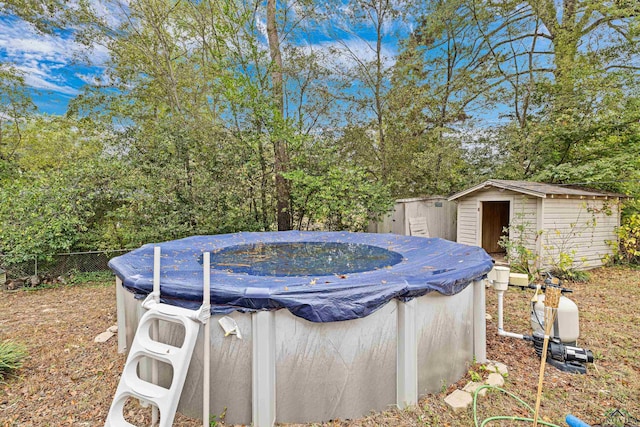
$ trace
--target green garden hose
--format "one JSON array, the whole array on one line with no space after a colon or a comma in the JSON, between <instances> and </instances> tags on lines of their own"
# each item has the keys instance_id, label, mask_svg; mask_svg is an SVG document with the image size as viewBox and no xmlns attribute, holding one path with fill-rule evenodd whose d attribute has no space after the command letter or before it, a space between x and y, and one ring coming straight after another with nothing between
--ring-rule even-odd
<instances>
[{"instance_id":1,"label":"green garden hose","mask_svg":"<svg viewBox=\"0 0 640 427\"><path fill-rule=\"evenodd\" d=\"M525 402L517 396L499 387L490 385L483 385L476 390L473 397L473 414L475 427L483 427L494 421L504 420L528 422L534 423L534 418L529 418L513 416L495 416L484 419L480 424L477 415L477 397L480 390L487 388L494 389L504 393L513 398L521 404L531 412L534 413L534 410ZM551 427L561 427L559 425L538 420L538 424Z\"/></svg>"}]
</instances>

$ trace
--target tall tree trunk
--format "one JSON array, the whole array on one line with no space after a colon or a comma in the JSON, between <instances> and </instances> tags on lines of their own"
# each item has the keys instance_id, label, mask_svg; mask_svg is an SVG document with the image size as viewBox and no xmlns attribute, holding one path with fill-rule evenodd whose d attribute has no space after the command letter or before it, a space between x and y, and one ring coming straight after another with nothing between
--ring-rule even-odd
<instances>
[{"instance_id":1,"label":"tall tree trunk","mask_svg":"<svg viewBox=\"0 0 640 427\"><path fill-rule=\"evenodd\" d=\"M265 156L264 148L262 139L258 139L258 146L259 160L261 176L260 194L261 208L261 219L263 231L269 231L270 226L267 211L268 213L267 192L268 183L267 174L267 166ZM256 127L260 133L260 123Z\"/></svg>"},{"instance_id":2,"label":"tall tree trunk","mask_svg":"<svg viewBox=\"0 0 640 427\"><path fill-rule=\"evenodd\" d=\"M271 59L272 63L272 72L271 70L273 98L276 108L274 120L274 128L284 124L284 105L282 59L280 45L276 23L276 7L275 0L267 0L267 33ZM274 149L274 161L276 185L277 225L279 231L291 230L292 226L291 221L291 213L289 208L290 202L290 191L288 182L283 175L288 170L289 160L286 144L280 137L274 137L273 141Z\"/></svg>"},{"instance_id":3,"label":"tall tree trunk","mask_svg":"<svg viewBox=\"0 0 640 427\"><path fill-rule=\"evenodd\" d=\"M577 14L577 7L576 0L563 0L561 4L557 4L554 0L527 0L547 29L551 37L553 44L555 70L554 75L557 93L553 108L558 111L573 103L573 95L575 83L573 76L575 72L575 62L578 51L578 47L581 36L580 18ZM558 10L561 6L562 10Z\"/></svg>"}]
</instances>

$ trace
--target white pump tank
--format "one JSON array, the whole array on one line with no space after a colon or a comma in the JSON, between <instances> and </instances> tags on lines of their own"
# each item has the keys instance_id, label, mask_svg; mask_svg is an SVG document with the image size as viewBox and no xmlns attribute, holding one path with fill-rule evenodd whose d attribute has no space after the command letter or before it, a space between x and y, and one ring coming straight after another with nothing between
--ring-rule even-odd
<instances>
[{"instance_id":1,"label":"white pump tank","mask_svg":"<svg viewBox=\"0 0 640 427\"><path fill-rule=\"evenodd\" d=\"M562 343L570 345L575 345L579 335L579 314L577 305L571 300L565 296L561 296L559 302L556 320L550 336L559 338ZM545 296L542 294L537 296L537 301L533 305L531 317L531 325L534 332L538 331L544 334L544 302Z\"/></svg>"}]
</instances>

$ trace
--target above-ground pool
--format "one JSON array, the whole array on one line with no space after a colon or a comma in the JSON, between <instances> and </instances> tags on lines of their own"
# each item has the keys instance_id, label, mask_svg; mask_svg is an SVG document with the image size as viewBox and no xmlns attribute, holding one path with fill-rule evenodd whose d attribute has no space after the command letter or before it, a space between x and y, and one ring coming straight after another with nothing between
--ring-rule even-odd
<instances>
[{"instance_id":1,"label":"above-ground pool","mask_svg":"<svg viewBox=\"0 0 640 427\"><path fill-rule=\"evenodd\" d=\"M109 262L117 277L119 348L123 352L130 345L143 310L140 302L153 288L153 246L161 246L161 298L166 303L196 309L202 304L202 253L211 251L211 414L225 413L227 424L270 425L274 422L309 422L358 417L396 405L402 407L417 403L419 395L440 390L443 384L457 381L465 372L471 359L485 360L485 310L483 278L491 269L494 261L481 249L443 240L385 234L333 232L270 232L198 236L139 248ZM201 417L203 345L196 345L178 410L188 416ZM169 323L161 325L160 340L169 343L181 340L180 330ZM242 336L226 335L216 322L225 315L236 321Z\"/></svg>"}]
</instances>

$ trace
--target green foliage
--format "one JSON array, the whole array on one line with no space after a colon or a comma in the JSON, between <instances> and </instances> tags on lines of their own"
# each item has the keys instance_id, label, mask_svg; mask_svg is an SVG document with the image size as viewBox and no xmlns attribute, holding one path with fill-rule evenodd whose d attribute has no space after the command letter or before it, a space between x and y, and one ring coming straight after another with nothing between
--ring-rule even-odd
<instances>
[{"instance_id":1,"label":"green foliage","mask_svg":"<svg viewBox=\"0 0 640 427\"><path fill-rule=\"evenodd\" d=\"M571 250L567 252L561 251L558 255L557 261L552 266L550 271L552 275L562 280L577 282L587 282L590 276L586 271L575 268L575 260L576 250Z\"/></svg>"},{"instance_id":2,"label":"green foliage","mask_svg":"<svg viewBox=\"0 0 640 427\"><path fill-rule=\"evenodd\" d=\"M471 368L468 372L469 375L472 382L481 382L482 380L483 379L481 374L476 371L472 369Z\"/></svg>"},{"instance_id":3,"label":"green foliage","mask_svg":"<svg viewBox=\"0 0 640 427\"><path fill-rule=\"evenodd\" d=\"M354 2L347 13L342 4L299 1L294 8L277 7L276 21L283 66L272 59L261 30L265 16L264 2L184 2L141 0L113 10L111 19L91 9L100 3L80 2L74 9L57 0L46 3L23 0L0 5L0 9L33 22L41 32L73 27L78 41L88 46L102 44L111 52L103 80L87 87L71 103L67 117L36 117L24 78L16 67L0 64L0 252L7 261L48 260L53 253L79 249L124 248L197 234L276 229L278 209L292 215L295 228L363 230L368 222L389 210L393 198L431 194L448 194L488 178L536 179L548 182L585 182L609 190L640 196L640 80L632 66L638 58L638 22L627 3L579 0L560 14L558 3L453 1ZM529 248L541 235L524 224L515 224L502 243L515 270L529 273L538 260ZM388 58L385 45L402 19L413 24L396 58ZM324 20L339 29L328 33L328 50L301 44ZM568 273L576 262L571 251L561 247L555 265ZM503 106L497 127L473 128L499 104ZM363 30L375 36L360 40L364 53L341 36ZM637 202L626 204L625 217L639 211ZM272 78L282 72L282 97ZM605 34L608 43L596 42Z\"/></svg>"},{"instance_id":4,"label":"green foliage","mask_svg":"<svg viewBox=\"0 0 640 427\"><path fill-rule=\"evenodd\" d=\"M0 382L2 382L7 376L12 374L23 366L23 361L28 355L26 347L22 344L7 340L0 343Z\"/></svg>"},{"instance_id":5,"label":"green foliage","mask_svg":"<svg viewBox=\"0 0 640 427\"><path fill-rule=\"evenodd\" d=\"M40 260L46 260L56 253L69 251L80 239L80 233L86 230L86 221L92 214L92 207L81 197L77 188L69 186L67 181L60 176L29 175L5 184L0 189L0 248L7 263L12 264L30 260L36 257Z\"/></svg>"},{"instance_id":6,"label":"green foliage","mask_svg":"<svg viewBox=\"0 0 640 427\"><path fill-rule=\"evenodd\" d=\"M103 141L109 136L108 130L103 128L96 123L81 122L63 117L36 116L24 122L21 131L22 144L14 152L13 164L22 172L52 172L73 167L100 157L105 145Z\"/></svg>"},{"instance_id":7,"label":"green foliage","mask_svg":"<svg viewBox=\"0 0 640 427\"><path fill-rule=\"evenodd\" d=\"M579 238L589 238L594 239L594 233L597 223L599 214L608 216L612 214L611 208L605 204L600 208L595 208L587 203L582 203L575 213L576 214L575 221L571 222L566 228L545 230L544 236L545 240L544 246L546 257L545 261L550 267L552 274L560 279L579 282L583 282L589 280L589 274L580 267L588 266L586 258L576 259L577 250L574 248L579 242ZM582 215L586 213L586 217Z\"/></svg>"},{"instance_id":8,"label":"green foliage","mask_svg":"<svg viewBox=\"0 0 640 427\"><path fill-rule=\"evenodd\" d=\"M636 265L640 264L640 214L634 213L625 219L617 231L618 242L614 250L613 260L615 263Z\"/></svg>"},{"instance_id":9,"label":"green foliage","mask_svg":"<svg viewBox=\"0 0 640 427\"><path fill-rule=\"evenodd\" d=\"M53 254L86 248L94 249L100 245L100 235L109 211L117 207L121 197L121 191L117 188L121 165L118 160L105 154L103 146L110 134L96 124L64 118L36 117L22 122L20 132L21 144L15 147L10 163L13 172L8 176L0 177L0 251L6 264L15 264L36 259L40 262L50 260ZM10 132L13 126L8 125L3 130Z\"/></svg>"},{"instance_id":10,"label":"green foliage","mask_svg":"<svg viewBox=\"0 0 640 427\"><path fill-rule=\"evenodd\" d=\"M535 227L526 219L523 213L517 213L515 218L508 227L504 229L502 234L498 243L500 247L504 248L506 252L506 260L513 272L527 274L530 280L534 279L537 274L536 268L538 267L539 257L531 247L535 247L535 242L539 237L541 233L535 231Z\"/></svg>"},{"instance_id":11,"label":"green foliage","mask_svg":"<svg viewBox=\"0 0 640 427\"><path fill-rule=\"evenodd\" d=\"M227 408L225 407L223 411L219 416L215 414L210 415L209 420L209 426L212 427L217 427L224 424L224 422L226 415Z\"/></svg>"},{"instance_id":12,"label":"green foliage","mask_svg":"<svg viewBox=\"0 0 640 427\"><path fill-rule=\"evenodd\" d=\"M262 217L257 211L271 207L258 205L253 197L259 192L261 181L252 176L260 164L253 156L255 152L245 145L239 151L231 151L229 136L214 127L203 128L179 127L168 117L146 125L144 130L130 130L127 135L128 152L120 157L123 167L117 181L121 202L107 212L101 234L96 238L109 247L135 247L147 242L180 238L194 234L207 234L260 229Z\"/></svg>"},{"instance_id":13,"label":"green foliage","mask_svg":"<svg viewBox=\"0 0 640 427\"><path fill-rule=\"evenodd\" d=\"M565 269L555 268L550 271L554 276L564 281L579 282L584 283L588 282L590 278L590 274L586 271L573 268Z\"/></svg>"},{"instance_id":14,"label":"green foliage","mask_svg":"<svg viewBox=\"0 0 640 427\"><path fill-rule=\"evenodd\" d=\"M586 261L584 259L576 260L577 251L574 247L577 238L585 233L592 232L596 224L596 215L599 213L585 205L583 210L591 215L588 219L579 219L582 210L578 212L577 219L565 230L536 230L535 226L527 219L523 213L518 213L500 238L499 245L505 249L507 261L514 272L527 274L531 281L539 274L540 265L544 263L555 277L565 280L583 282L588 280L590 274L578 268ZM539 254L535 250L538 239L545 239L544 249L545 258L541 259ZM611 215L611 211L605 207L602 213Z\"/></svg>"},{"instance_id":15,"label":"green foliage","mask_svg":"<svg viewBox=\"0 0 640 427\"><path fill-rule=\"evenodd\" d=\"M121 12L126 15L121 28L100 27L96 33L87 32L85 36L101 39L109 46L113 59L110 76L119 91L88 90L73 106L73 112L80 115L90 114L106 123L116 120L126 123L121 151L130 167L122 179L137 184L139 190L130 192L125 204L110 213L112 227L104 237L128 246L151 240L178 238L191 234L211 234L244 230L269 230L274 228L276 205L280 209L289 189L276 186L283 171L290 171L289 158L295 158L301 149L300 141L323 116L330 98L322 99L327 78L314 55L293 47L286 42L310 23L299 17L313 14L312 8L301 4L295 20L287 20L287 10L280 10L281 47L291 55L284 65L286 99L298 105L282 112L271 79L276 68L262 42L259 27L260 16L250 4L239 2L188 3L152 2L144 0ZM113 30L123 36L113 38Z\"/></svg>"},{"instance_id":16,"label":"green foliage","mask_svg":"<svg viewBox=\"0 0 640 427\"><path fill-rule=\"evenodd\" d=\"M407 4L410 11L418 16L418 24L408 38L402 41L400 53L392 70L391 81L392 85L386 97L388 122L385 128L387 153L385 158L388 162L387 177L394 195L404 197L424 195L447 195L477 181L477 169L470 167L477 158L475 136L461 131L465 125L470 123L470 112L478 102L486 109L496 99L487 89L487 82L495 78L496 70L481 64L488 58L479 56L475 49L481 36L472 19L473 9L463 0L450 1L419 2ZM370 150L363 155L373 155Z\"/></svg>"},{"instance_id":17,"label":"green foliage","mask_svg":"<svg viewBox=\"0 0 640 427\"><path fill-rule=\"evenodd\" d=\"M22 134L26 119L32 115L35 109L27 90L22 73L15 68L0 61L0 180L9 178L17 171L14 162L18 151L24 148L25 142Z\"/></svg>"},{"instance_id":18,"label":"green foliage","mask_svg":"<svg viewBox=\"0 0 640 427\"><path fill-rule=\"evenodd\" d=\"M490 85L490 90L508 109L502 117L504 121L489 132L490 144L494 149L496 163L492 166L495 178L526 179L562 183L584 183L603 189L635 194L638 187L637 164L640 153L638 141L639 89L638 68L627 64L638 62L638 14L630 11L628 3L599 0L575 0L570 7L562 9L561 3L548 0L535 2L463 2L475 7L472 19L483 36L477 42L477 57L470 68L481 65L489 56L495 62L490 68L499 73ZM540 50L540 44L543 37L553 41ZM606 38L607 44L591 42ZM615 30L608 26L610 22L616 22Z\"/></svg>"},{"instance_id":19,"label":"green foliage","mask_svg":"<svg viewBox=\"0 0 640 427\"><path fill-rule=\"evenodd\" d=\"M581 182L588 186L594 186L603 190L627 192L638 185L628 185L640 179L640 98L630 98L628 93L611 88L606 96L602 96L602 88L591 95L598 98L599 108L594 108L595 101L584 107L587 111L575 111L570 114L566 113L559 117L553 116L549 122L537 124L540 134L538 142L545 151L536 166L538 171L535 175L536 179L549 182Z\"/></svg>"},{"instance_id":20,"label":"green foliage","mask_svg":"<svg viewBox=\"0 0 640 427\"><path fill-rule=\"evenodd\" d=\"M342 168L336 165L332 165L320 173L311 175L302 170L297 170L290 172L286 175L292 185L292 205L297 229L319 229L361 231L365 230L369 221L378 219L392 208L393 202L387 187L371 179L362 168Z\"/></svg>"},{"instance_id":21,"label":"green foliage","mask_svg":"<svg viewBox=\"0 0 640 427\"><path fill-rule=\"evenodd\" d=\"M113 273L110 271L96 271L94 272L81 272L73 273L69 279L69 283L74 284L99 283L104 283L106 282L111 283L113 280Z\"/></svg>"}]
</instances>

